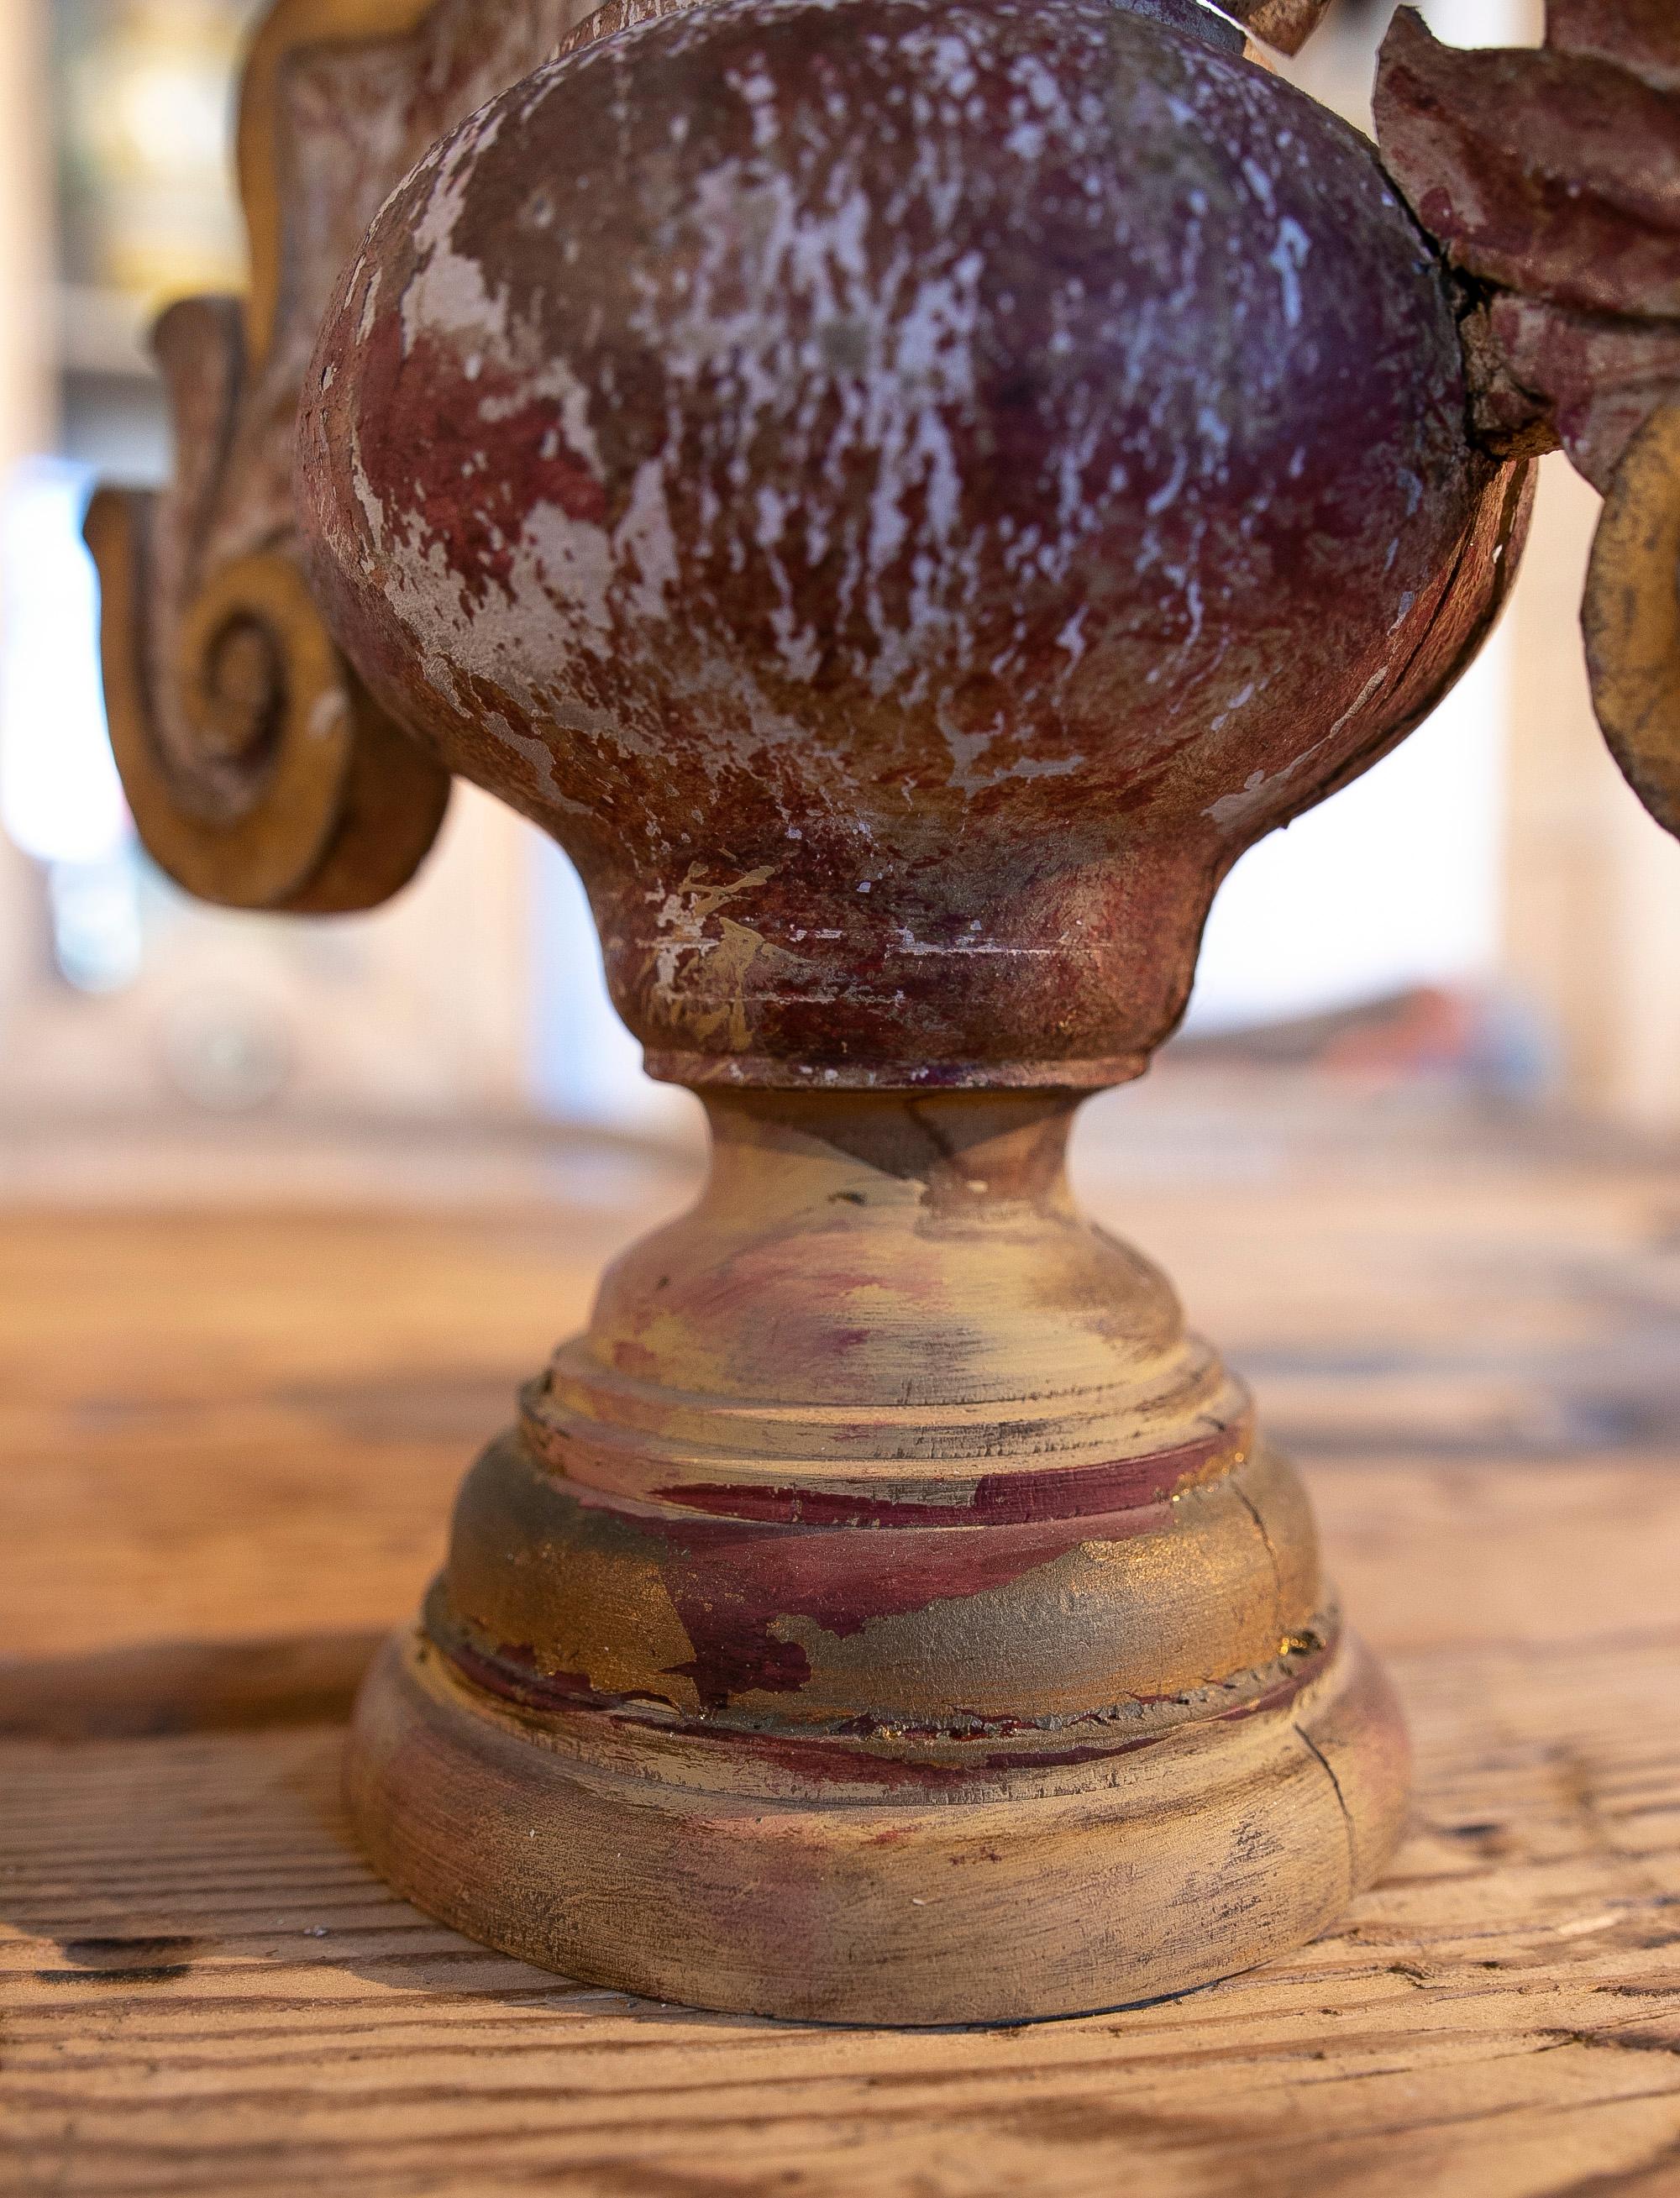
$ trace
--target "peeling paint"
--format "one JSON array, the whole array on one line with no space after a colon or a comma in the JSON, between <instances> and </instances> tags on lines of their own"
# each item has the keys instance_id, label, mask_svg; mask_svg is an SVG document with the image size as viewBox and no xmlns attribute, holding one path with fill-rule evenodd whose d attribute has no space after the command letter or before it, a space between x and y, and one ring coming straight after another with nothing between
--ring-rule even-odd
<instances>
[{"instance_id":1,"label":"peeling paint","mask_svg":"<svg viewBox=\"0 0 1680 2198\"><path fill-rule=\"evenodd\" d=\"M601 926L613 996L660 1074L753 1082L983 1082L1006 1072L1086 1085L1131 1074L1183 1010L1206 900L1241 848L1397 738L1456 670L1501 584L1492 519L1513 508L1501 470L1468 446L1457 326L1439 275L1361 140L1262 69L1101 1L954 0L721 0L628 26L536 73L448 138L387 204L324 334L302 422L305 503L323 593L344 642L378 696L447 759L555 832L579 863ZM700 847L723 850L752 892L650 939L642 910L670 899Z\"/></svg>"}]
</instances>

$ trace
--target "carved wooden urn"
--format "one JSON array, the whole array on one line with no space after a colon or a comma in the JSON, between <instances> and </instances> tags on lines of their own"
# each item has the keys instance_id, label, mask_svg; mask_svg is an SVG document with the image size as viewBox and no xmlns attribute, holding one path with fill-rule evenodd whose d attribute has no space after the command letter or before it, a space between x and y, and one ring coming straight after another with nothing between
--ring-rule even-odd
<instances>
[{"instance_id":1,"label":"carved wooden urn","mask_svg":"<svg viewBox=\"0 0 1680 2198\"><path fill-rule=\"evenodd\" d=\"M444 1574L366 1683L350 1748L349 1792L362 1839L395 1886L474 1937L581 1978L723 2009L902 2023L1022 2020L1177 1992L1293 1947L1329 1922L1390 1853L1405 1808L1405 1741L1392 1695L1336 1608L1299 1482L1158 1271L1078 1212L1062 1162L1079 1096L1139 1073L1183 1009L1210 896L1241 851L1383 754L1462 671L1497 611L1526 515L1526 457L1474 431L1456 286L1366 142L1266 70L1232 21L1189 0L619 0L574 31L555 8L392 7L382 40L362 7L340 40L298 6L271 18L247 105L247 194L261 206L258 322L166 325L184 419L221 439L165 506L98 511L117 741L151 841L200 889L270 905L346 906L388 891L424 847L450 772L485 785L562 842L588 885L615 1001L654 1073L701 1093L715 1151L700 1203L608 1270L587 1332L562 1344L466 1480ZM1299 42L1318 8L1252 8L1258 28ZM294 493L267 465L299 395ZM312 228L311 146L344 185Z\"/></svg>"}]
</instances>

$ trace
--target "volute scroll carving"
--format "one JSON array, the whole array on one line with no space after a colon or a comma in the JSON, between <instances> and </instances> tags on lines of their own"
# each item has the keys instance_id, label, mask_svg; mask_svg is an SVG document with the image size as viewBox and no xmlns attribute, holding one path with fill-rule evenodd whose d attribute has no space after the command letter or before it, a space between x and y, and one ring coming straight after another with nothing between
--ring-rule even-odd
<instances>
[{"instance_id":1,"label":"volute scroll carving","mask_svg":"<svg viewBox=\"0 0 1680 2198\"><path fill-rule=\"evenodd\" d=\"M559 49L584 9L564 0L278 0L258 28L243 68L236 166L252 261L248 297L186 300L164 314L154 336L178 451L175 477L161 494L102 489L90 507L87 530L103 584L102 643L113 747L141 837L162 869L199 898L241 907L326 913L373 907L405 883L433 844L447 803L449 776L378 707L323 625L303 573L292 488L294 418L303 376L335 278L382 198L437 136L491 94Z\"/></svg>"}]
</instances>

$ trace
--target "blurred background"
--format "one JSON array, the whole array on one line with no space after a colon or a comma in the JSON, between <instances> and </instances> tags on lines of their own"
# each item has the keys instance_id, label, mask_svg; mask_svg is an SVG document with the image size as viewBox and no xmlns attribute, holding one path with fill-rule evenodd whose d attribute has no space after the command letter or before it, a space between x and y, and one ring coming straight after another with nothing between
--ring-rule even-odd
<instances>
[{"instance_id":1,"label":"blurred background","mask_svg":"<svg viewBox=\"0 0 1680 2198\"><path fill-rule=\"evenodd\" d=\"M108 751L96 659L96 590L78 527L94 481L155 482L170 466L165 411L145 334L157 309L178 294L241 287L242 236L228 172L232 90L254 0L3 0L0 9L0 1188L11 1196L175 1195L292 1186L335 1196L388 1184L419 1196L482 1185L485 1172L620 1139L693 1151L699 1117L688 1096L652 1085L607 1004L582 894L565 858L513 816L460 788L439 851L404 896L373 916L309 922L224 915L185 901L139 851ZM1536 535L1514 609L1477 668L1427 727L1354 788L1248 856L1217 904L1187 1026L1148 1084L1087 1108L1086 1150L1169 1167L1265 1151L1268 1138L1369 1137L1378 1117L1399 1118L1440 1141L1541 1122L1663 1146L1680 1132L1680 850L1648 823L1603 752L1589 707L1576 617L1597 500L1559 458L1547 461ZM1346 0L1292 73L1361 125L1389 0ZM1535 43L1540 0L1432 0L1433 26L1459 44Z\"/></svg>"}]
</instances>

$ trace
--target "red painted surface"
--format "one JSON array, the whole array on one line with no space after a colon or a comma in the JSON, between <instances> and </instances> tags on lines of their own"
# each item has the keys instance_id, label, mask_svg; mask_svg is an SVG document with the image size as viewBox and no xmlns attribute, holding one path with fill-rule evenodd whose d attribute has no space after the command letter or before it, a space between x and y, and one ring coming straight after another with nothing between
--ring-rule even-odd
<instances>
[{"instance_id":1,"label":"red painted surface","mask_svg":"<svg viewBox=\"0 0 1680 2198\"><path fill-rule=\"evenodd\" d=\"M936 1729L856 1718L832 1735L806 1735L661 1715L659 1724L685 1739L742 1749L810 1784L958 1792L979 1778L1023 1771L1053 1771L1127 1755L1169 1738L1183 1726L1171 1723L1142 1733L1127 1731L1126 1717L1171 1705L1169 1698L1156 1697L1100 1708L1055 1728L1046 1745L1012 1748L976 1745L1009 1738L1046 1738L1045 1728L1027 1720L953 1717ZM539 1670L528 1648L486 1643L455 1620L436 1590L427 1614L433 1642L465 1678L500 1698L539 1713L563 1714L586 1707L635 1726L646 1721L635 1700L591 1690L571 1675ZM1331 1627L1279 1658L1276 1677L1256 1689L1251 1674L1236 1674L1195 1707L1195 1722L1228 1723L1283 1709L1324 1671L1340 1643L1340 1630ZM958 1759L895 1751L928 1741L972 1751ZM1222 1707L1218 1699L1222 1690L1238 1697Z\"/></svg>"},{"instance_id":2,"label":"red painted surface","mask_svg":"<svg viewBox=\"0 0 1680 2198\"><path fill-rule=\"evenodd\" d=\"M1438 43L1412 9L1402 9L1384 46L1375 105L1382 155L1429 233L1471 282L1472 394L1475 422L1491 446L1560 441L1587 478L1607 491L1625 447L1655 409L1680 397L1680 14L1671 0L1552 0L1543 48L1465 51Z\"/></svg>"},{"instance_id":3,"label":"red painted surface","mask_svg":"<svg viewBox=\"0 0 1680 2198\"><path fill-rule=\"evenodd\" d=\"M662 1075L806 1088L1096 1084L1134 1074L1183 1010L1207 898L1242 848L1376 759L1455 677L1498 596L1522 517L1516 483L1468 443L1458 330L1441 272L1361 139L1264 71L1100 0L849 0L846 8L722 1L634 26L537 73L451 137L387 206L327 323L302 418L300 480L319 590L346 647L382 701L446 759L555 831L579 860L600 921L614 998Z\"/></svg>"},{"instance_id":4,"label":"red painted surface","mask_svg":"<svg viewBox=\"0 0 1680 2198\"><path fill-rule=\"evenodd\" d=\"M959 1499L943 1503L791 1486L680 1483L658 1492L659 1502L736 1519L815 1526L881 1527L1002 1525L1074 1520L1089 1522L1160 1504L1177 1492L1238 1462L1246 1451L1227 1430L1218 1434L1150 1456L1074 1468L1019 1468L981 1476Z\"/></svg>"}]
</instances>

